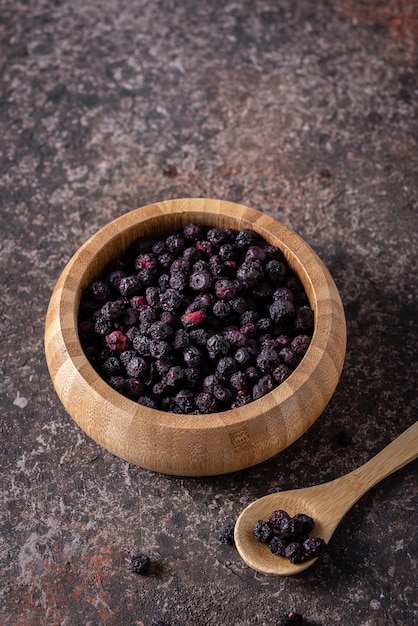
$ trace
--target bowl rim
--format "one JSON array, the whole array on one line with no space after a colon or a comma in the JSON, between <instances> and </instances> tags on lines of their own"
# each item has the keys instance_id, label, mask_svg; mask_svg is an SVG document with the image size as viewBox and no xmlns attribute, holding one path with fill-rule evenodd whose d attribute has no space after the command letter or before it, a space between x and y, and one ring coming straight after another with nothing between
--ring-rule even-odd
<instances>
[{"instance_id":1,"label":"bowl rim","mask_svg":"<svg viewBox=\"0 0 418 626\"><path fill-rule=\"evenodd\" d=\"M210 433L226 427L236 429L273 412L278 405L286 405L289 399L309 384L321 388L322 398L320 405L303 425L289 424L290 433L284 448L306 431L324 409L334 391L342 370L346 346L346 329L344 312L340 297L334 282L326 267L313 250L299 235L269 215L237 203L209 198L180 198L145 205L122 215L102 227L81 246L66 265L54 289L48 309L45 330L45 347L48 368L56 390L67 411L89 436L118 456L143 466L148 463L137 459L136 451L129 450L129 442L115 443L112 438L119 440L126 429L140 431L147 420L154 423L153 430L156 439L160 439L161 433L182 432L195 439L200 433ZM281 248L290 266L302 281L314 313L314 330L309 348L301 362L285 381L261 398L241 407L208 414L188 415L165 412L138 404L110 387L89 362L83 351L78 335L78 309L83 290L92 279L99 274L109 260L109 250L116 248L123 250L138 237L154 230L168 216L170 224L185 225L192 221L216 226L223 220L231 228L231 221L238 222L241 228L253 228L269 242ZM86 409L82 399L77 400L81 407L76 409L72 396L76 396L78 384L85 391L89 388L98 403L105 397L107 409L114 407L122 418L120 424L107 424L107 435L98 436L91 415L86 421L82 414ZM273 456L269 449L256 463ZM332 381L327 381L325 373L332 366ZM168 233L176 228L164 226L163 230ZM309 411L309 407L301 405L300 409ZM284 419L292 420L285 412Z\"/></svg>"}]
</instances>

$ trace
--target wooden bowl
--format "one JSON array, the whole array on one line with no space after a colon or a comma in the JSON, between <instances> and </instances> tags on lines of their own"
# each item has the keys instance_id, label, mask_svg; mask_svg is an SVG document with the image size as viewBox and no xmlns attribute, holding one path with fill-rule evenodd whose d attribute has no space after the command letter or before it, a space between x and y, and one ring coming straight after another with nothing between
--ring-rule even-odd
<instances>
[{"instance_id":1,"label":"wooden bowl","mask_svg":"<svg viewBox=\"0 0 418 626\"><path fill-rule=\"evenodd\" d=\"M268 459L291 444L309 428L322 412L332 396L342 371L346 346L346 328L344 310L335 284L324 264L301 238L271 217L244 206L221 200L193 198L164 201L139 208L120 217L101 229L84 244L67 264L54 289L47 313L45 332L45 345L47 364L56 391L65 408L76 422L91 438L114 454L141 467L164 473L182 476L210 476L241 470ZM180 415L148 408L125 397L109 386L92 367L82 350L77 331L78 310L82 291L104 268L108 261L120 255L138 236L156 237L172 233L191 222L238 230L250 227L283 251L288 263L302 281L314 312L315 324L311 343L302 361L287 380L263 397L242 407L217 413L197 415Z\"/></svg>"}]
</instances>

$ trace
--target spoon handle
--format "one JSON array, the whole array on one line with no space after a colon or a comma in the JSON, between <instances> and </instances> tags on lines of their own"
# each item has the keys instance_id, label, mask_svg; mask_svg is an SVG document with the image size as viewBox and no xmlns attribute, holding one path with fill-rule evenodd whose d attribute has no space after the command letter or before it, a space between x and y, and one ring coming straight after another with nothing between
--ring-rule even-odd
<instances>
[{"instance_id":1,"label":"spoon handle","mask_svg":"<svg viewBox=\"0 0 418 626\"><path fill-rule=\"evenodd\" d=\"M403 467L418 457L418 421L405 431L375 456L358 468L344 476L332 481L334 488L344 489L344 500L340 499L340 514L344 515L358 500L363 495L380 481Z\"/></svg>"}]
</instances>

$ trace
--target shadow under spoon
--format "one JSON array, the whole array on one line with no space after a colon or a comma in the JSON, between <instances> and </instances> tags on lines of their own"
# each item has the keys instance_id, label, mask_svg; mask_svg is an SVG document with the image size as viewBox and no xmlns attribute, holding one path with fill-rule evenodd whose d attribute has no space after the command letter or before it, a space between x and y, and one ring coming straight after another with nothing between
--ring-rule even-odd
<instances>
[{"instance_id":1,"label":"shadow under spoon","mask_svg":"<svg viewBox=\"0 0 418 626\"><path fill-rule=\"evenodd\" d=\"M267 520L272 511L280 509L286 510L292 516L298 513L304 513L312 517L315 523L313 535L321 538L328 543L339 523L351 507L369 490L379 482L418 457L418 421L374 457L358 468L346 475L329 482L306 488L269 494L255 501L243 510L237 520L234 532L235 543L240 556L249 567L264 574L287 576L302 572L312 565L317 559L309 558L299 563L293 564L286 558L274 555L267 545L256 540L252 531L257 520Z\"/></svg>"}]
</instances>

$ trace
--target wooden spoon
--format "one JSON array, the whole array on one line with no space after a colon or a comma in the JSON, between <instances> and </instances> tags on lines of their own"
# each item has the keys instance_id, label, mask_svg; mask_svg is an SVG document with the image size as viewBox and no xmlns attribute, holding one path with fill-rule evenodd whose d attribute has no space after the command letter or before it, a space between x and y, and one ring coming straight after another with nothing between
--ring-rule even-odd
<instances>
[{"instance_id":1,"label":"wooden spoon","mask_svg":"<svg viewBox=\"0 0 418 626\"><path fill-rule=\"evenodd\" d=\"M383 479L418 457L418 421L378 454L360 467L346 475L329 482L306 488L275 493L262 497L245 508L237 519L234 533L236 546L241 557L248 566L264 574L285 576L297 574L311 566L317 559L311 558L294 565L286 558L273 555L268 546L256 540L253 533L254 524L259 520L267 520L271 512L278 509L283 509L293 516L297 513L309 514L315 520L315 527L311 535L321 537L328 543L340 521L351 507L370 489Z\"/></svg>"}]
</instances>

